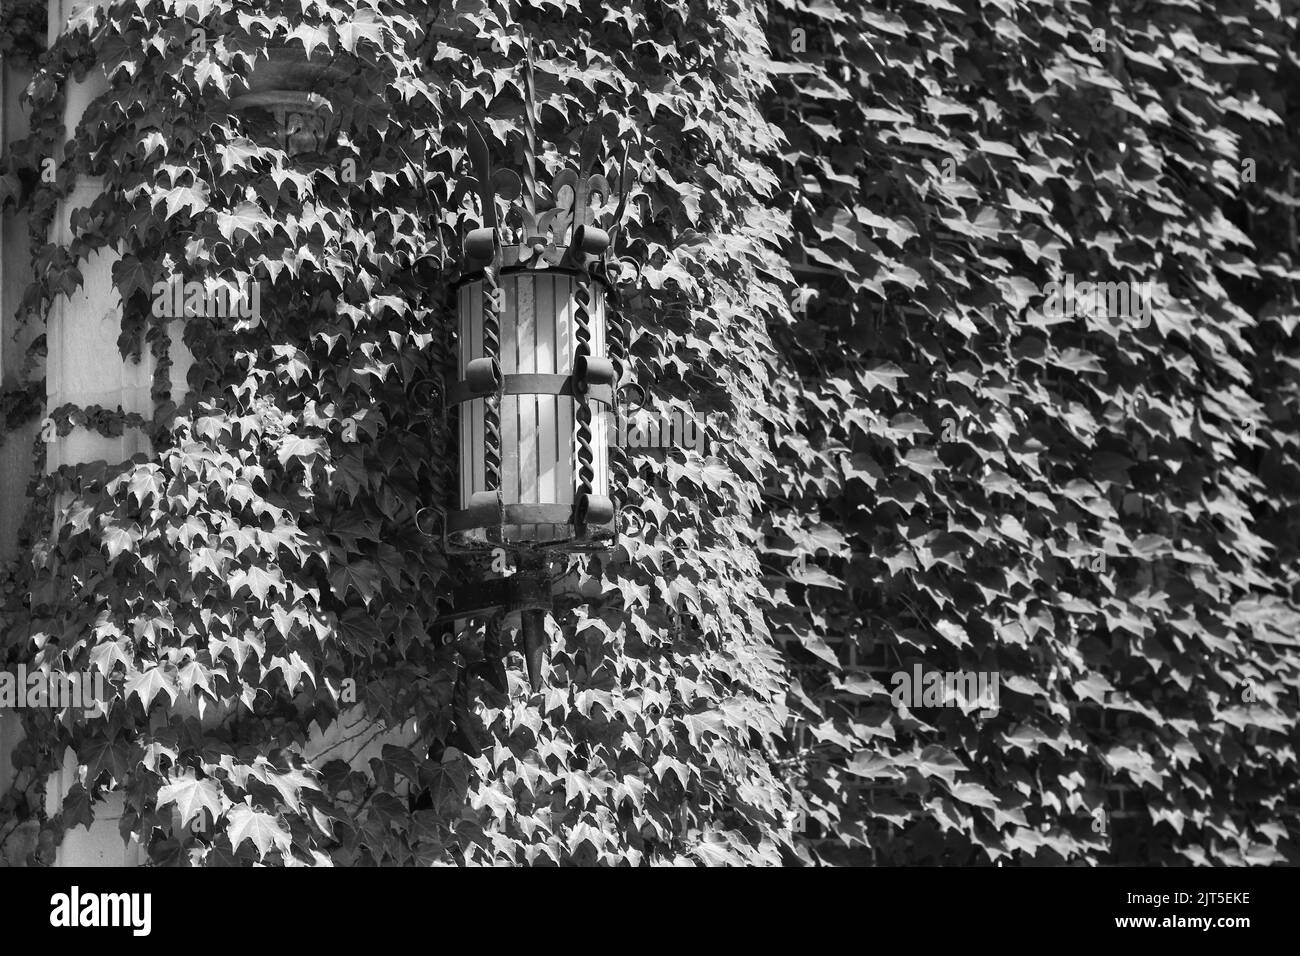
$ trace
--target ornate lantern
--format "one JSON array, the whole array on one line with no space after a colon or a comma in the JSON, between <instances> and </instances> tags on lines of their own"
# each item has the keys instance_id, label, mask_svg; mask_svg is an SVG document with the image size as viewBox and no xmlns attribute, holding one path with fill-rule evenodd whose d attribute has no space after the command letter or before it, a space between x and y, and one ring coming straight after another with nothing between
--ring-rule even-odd
<instances>
[{"instance_id":1,"label":"ornate lantern","mask_svg":"<svg viewBox=\"0 0 1300 956\"><path fill-rule=\"evenodd\" d=\"M456 198L477 197L480 226L465 235L462 275L454 287L458 342L457 380L447 387L443 402L458 413L459 504L444 516L444 540L451 553L507 552L518 570L511 576L481 580L456 591L453 611L442 621L489 614L488 654L498 653L497 636L502 615L518 611L531 686L539 690L546 641L544 619L553 599L547 559L559 553L609 550L617 543L617 491L612 486L609 445L617 393L625 372L626 336L618 311L620 275L637 272L635 262L614 259L613 248L625 204L626 156L617 167L619 201L599 163L600 130L592 126L582 138L578 168L563 170L553 180L545 203L537 190L531 56L525 69L524 167L521 174L492 167L487 146L477 125L467 129L473 176L461 182Z\"/></svg>"},{"instance_id":2,"label":"ornate lantern","mask_svg":"<svg viewBox=\"0 0 1300 956\"><path fill-rule=\"evenodd\" d=\"M594 197L607 197L611 189L604 175L565 170L551 183L555 206L539 214L533 202L517 203L519 178L510 172L489 173L486 146L477 128L470 127L470 141L486 224L467 235L465 275L457 285L460 379L448 389L446 403L460 407L460 509L449 514L446 527L449 546L454 549L581 550L607 548L615 537L615 510L610 488L607 436L622 362L620 346L610 352L605 257L611 246L610 231L596 224ZM495 196L512 201L503 229L495 223ZM585 166L595 139L588 135L583 149Z\"/></svg>"}]
</instances>

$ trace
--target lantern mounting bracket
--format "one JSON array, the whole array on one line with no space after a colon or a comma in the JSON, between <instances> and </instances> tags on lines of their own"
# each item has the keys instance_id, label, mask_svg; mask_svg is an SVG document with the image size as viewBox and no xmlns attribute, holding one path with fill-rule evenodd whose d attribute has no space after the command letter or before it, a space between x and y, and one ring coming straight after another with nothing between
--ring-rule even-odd
<instances>
[{"instance_id":1,"label":"lantern mounting bracket","mask_svg":"<svg viewBox=\"0 0 1300 956\"><path fill-rule=\"evenodd\" d=\"M524 656L531 688L535 693L542 688L542 668L547 646L545 616L554 609L553 582L546 555L537 552L523 551L518 554L518 572L505 577L475 580L453 589L451 611L434 619L435 626L461 619L486 616L492 618L519 612Z\"/></svg>"},{"instance_id":2,"label":"lantern mounting bracket","mask_svg":"<svg viewBox=\"0 0 1300 956\"><path fill-rule=\"evenodd\" d=\"M453 589L452 598L453 610L434 619L435 623L446 623L453 620L486 615L490 612L498 611L551 610L553 605L551 576L545 570L531 569L521 571L506 577L476 580Z\"/></svg>"}]
</instances>

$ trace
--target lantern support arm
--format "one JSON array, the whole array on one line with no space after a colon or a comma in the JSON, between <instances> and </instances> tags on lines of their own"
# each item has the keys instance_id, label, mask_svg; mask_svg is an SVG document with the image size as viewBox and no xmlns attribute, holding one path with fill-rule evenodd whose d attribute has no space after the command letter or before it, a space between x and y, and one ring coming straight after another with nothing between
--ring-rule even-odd
<instances>
[{"instance_id":1,"label":"lantern support arm","mask_svg":"<svg viewBox=\"0 0 1300 956\"><path fill-rule=\"evenodd\" d=\"M551 611L553 605L551 576L543 569L528 569L506 577L475 581L453 589L452 598L453 610L434 619L437 624L459 619L484 615L494 611L507 612L529 610Z\"/></svg>"},{"instance_id":2,"label":"lantern support arm","mask_svg":"<svg viewBox=\"0 0 1300 956\"><path fill-rule=\"evenodd\" d=\"M530 685L535 693L542 687L542 667L547 653L546 615L554 610L553 581L543 556L525 553L519 556L520 568L516 574L506 577L475 581L453 590L453 611L435 618L435 625L460 619L487 615L495 618L502 613L520 612L522 644Z\"/></svg>"}]
</instances>

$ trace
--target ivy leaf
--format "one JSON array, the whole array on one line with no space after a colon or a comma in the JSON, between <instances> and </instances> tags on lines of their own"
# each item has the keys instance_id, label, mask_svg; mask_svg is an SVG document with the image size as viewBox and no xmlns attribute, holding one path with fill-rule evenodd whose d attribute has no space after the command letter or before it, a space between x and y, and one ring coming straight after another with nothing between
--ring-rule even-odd
<instances>
[{"instance_id":1,"label":"ivy leaf","mask_svg":"<svg viewBox=\"0 0 1300 956\"><path fill-rule=\"evenodd\" d=\"M954 798L968 804L988 809L996 809L999 805L994 795L981 785L974 783L957 783L950 788Z\"/></svg>"},{"instance_id":2,"label":"ivy leaf","mask_svg":"<svg viewBox=\"0 0 1300 956\"><path fill-rule=\"evenodd\" d=\"M323 47L329 52L333 53L333 39L331 29L326 25L297 24L289 33L288 40L300 40L303 47L306 59L310 60L315 49Z\"/></svg>"},{"instance_id":3,"label":"ivy leaf","mask_svg":"<svg viewBox=\"0 0 1300 956\"><path fill-rule=\"evenodd\" d=\"M250 594L262 605L266 607L270 593L275 590L285 593L285 585L281 580L260 566L254 565L248 568L234 571L229 578L229 587L232 597L237 597L241 590L247 586Z\"/></svg>"},{"instance_id":4,"label":"ivy leaf","mask_svg":"<svg viewBox=\"0 0 1300 956\"><path fill-rule=\"evenodd\" d=\"M181 825L184 829L204 810L208 811L211 820L218 820L220 813L220 794L216 782L210 778L199 779L194 776L159 787L157 799L157 806L159 810L170 804L175 803L181 817Z\"/></svg>"},{"instance_id":5,"label":"ivy leaf","mask_svg":"<svg viewBox=\"0 0 1300 956\"><path fill-rule=\"evenodd\" d=\"M304 376L312 371L306 354L300 349L290 346L277 346L272 350L276 356L282 359L279 368L285 378L296 384L300 382Z\"/></svg>"},{"instance_id":6,"label":"ivy leaf","mask_svg":"<svg viewBox=\"0 0 1300 956\"><path fill-rule=\"evenodd\" d=\"M190 216L201 215L208 207L208 191L206 185L200 182L197 186L176 186L159 192L154 200L154 206L160 201L166 205L166 219L175 219L183 210Z\"/></svg>"},{"instance_id":7,"label":"ivy leaf","mask_svg":"<svg viewBox=\"0 0 1300 956\"><path fill-rule=\"evenodd\" d=\"M115 262L112 268L114 284L123 300L127 300L137 291L150 291L154 281L154 275L138 257L128 254Z\"/></svg>"},{"instance_id":8,"label":"ivy leaf","mask_svg":"<svg viewBox=\"0 0 1300 956\"><path fill-rule=\"evenodd\" d=\"M245 840L251 840L258 853L259 859L265 857L273 846L288 855L291 843L290 834L284 829L277 818L270 814L256 810L245 803L232 808L228 815L228 828L227 833L232 849L236 851Z\"/></svg>"},{"instance_id":9,"label":"ivy leaf","mask_svg":"<svg viewBox=\"0 0 1300 956\"><path fill-rule=\"evenodd\" d=\"M381 632L373 614L362 608L350 607L339 617L339 634L345 647L355 653L366 653L372 644L381 639Z\"/></svg>"},{"instance_id":10,"label":"ivy leaf","mask_svg":"<svg viewBox=\"0 0 1300 956\"><path fill-rule=\"evenodd\" d=\"M123 694L128 701L132 695L138 696L147 712L155 697L161 692L166 693L170 703L175 703L178 693L176 682L174 665L166 663L133 674L127 679Z\"/></svg>"},{"instance_id":11,"label":"ivy leaf","mask_svg":"<svg viewBox=\"0 0 1300 956\"><path fill-rule=\"evenodd\" d=\"M900 379L907 378L906 373L893 363L886 362L869 369L865 369L859 373L860 380L868 391L881 386L892 393L897 394L896 382Z\"/></svg>"},{"instance_id":12,"label":"ivy leaf","mask_svg":"<svg viewBox=\"0 0 1300 956\"><path fill-rule=\"evenodd\" d=\"M341 598L345 597L349 589L354 590L361 596L363 600L368 601L378 592L380 584L380 573L376 565L369 561L361 560L339 565L330 576L332 590Z\"/></svg>"},{"instance_id":13,"label":"ivy leaf","mask_svg":"<svg viewBox=\"0 0 1300 956\"><path fill-rule=\"evenodd\" d=\"M277 455L278 459L282 465L287 465L290 460L294 458L310 459L318 455L323 447L323 442L318 439L311 439L295 435L286 435L280 444Z\"/></svg>"},{"instance_id":14,"label":"ivy leaf","mask_svg":"<svg viewBox=\"0 0 1300 956\"><path fill-rule=\"evenodd\" d=\"M94 739L86 743L78 754L79 762L86 767L85 781L93 786L102 772L108 771L115 784L124 783L128 778L131 766L129 759L129 744L120 737Z\"/></svg>"},{"instance_id":15,"label":"ivy leaf","mask_svg":"<svg viewBox=\"0 0 1300 956\"><path fill-rule=\"evenodd\" d=\"M124 553L134 551L141 536L139 529L134 526L129 527L117 525L110 525L104 530L102 535L104 546L108 553L109 561L114 561Z\"/></svg>"},{"instance_id":16,"label":"ivy leaf","mask_svg":"<svg viewBox=\"0 0 1300 956\"><path fill-rule=\"evenodd\" d=\"M248 200L239 204L232 213L217 213L218 229L223 237L232 242L237 235L242 234L254 238L264 230L269 229L272 224L260 207Z\"/></svg>"},{"instance_id":17,"label":"ivy leaf","mask_svg":"<svg viewBox=\"0 0 1300 956\"><path fill-rule=\"evenodd\" d=\"M106 676L110 675L117 664L123 664L128 670L133 662L127 653L127 643L125 639L116 639L101 639L91 650L91 665Z\"/></svg>"},{"instance_id":18,"label":"ivy leaf","mask_svg":"<svg viewBox=\"0 0 1300 956\"><path fill-rule=\"evenodd\" d=\"M349 53L355 53L362 41L368 41L377 46L382 46L383 40L382 22L375 11L363 7L357 9L352 19L337 26L340 46Z\"/></svg>"},{"instance_id":19,"label":"ivy leaf","mask_svg":"<svg viewBox=\"0 0 1300 956\"><path fill-rule=\"evenodd\" d=\"M217 152L222 162L222 172L227 173L235 172L247 168L253 160L259 157L262 152L262 148L252 141L243 137L239 137L228 143L220 144L217 148Z\"/></svg>"},{"instance_id":20,"label":"ivy leaf","mask_svg":"<svg viewBox=\"0 0 1300 956\"><path fill-rule=\"evenodd\" d=\"M63 800L62 809L62 824L65 831L70 830L81 824L89 828L94 822L93 800L90 793L78 782L73 785Z\"/></svg>"}]
</instances>

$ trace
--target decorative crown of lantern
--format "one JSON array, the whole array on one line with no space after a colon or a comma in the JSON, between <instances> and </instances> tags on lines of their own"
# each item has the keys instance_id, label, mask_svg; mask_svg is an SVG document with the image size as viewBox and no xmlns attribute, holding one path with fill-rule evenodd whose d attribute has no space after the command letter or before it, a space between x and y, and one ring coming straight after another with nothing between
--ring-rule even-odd
<instances>
[{"instance_id":1,"label":"decorative crown of lantern","mask_svg":"<svg viewBox=\"0 0 1300 956\"><path fill-rule=\"evenodd\" d=\"M627 199L622 194L614 211L610 183L598 166L600 129L590 126L582 140L578 170L565 169L553 178L545 210L537 193L531 61L525 73L525 159L522 174L491 168L487 146L477 126L470 124L467 137L474 177L462 181L458 194L476 193L482 225L465 236L462 277L455 287L459 340L458 380L447 389L446 402L459 408L460 508L446 515L447 544L453 549L589 550L609 548L617 538L607 436L626 355L624 334L611 298L611 280L624 266L613 258L614 237ZM618 169L621 193L627 157Z\"/></svg>"}]
</instances>

